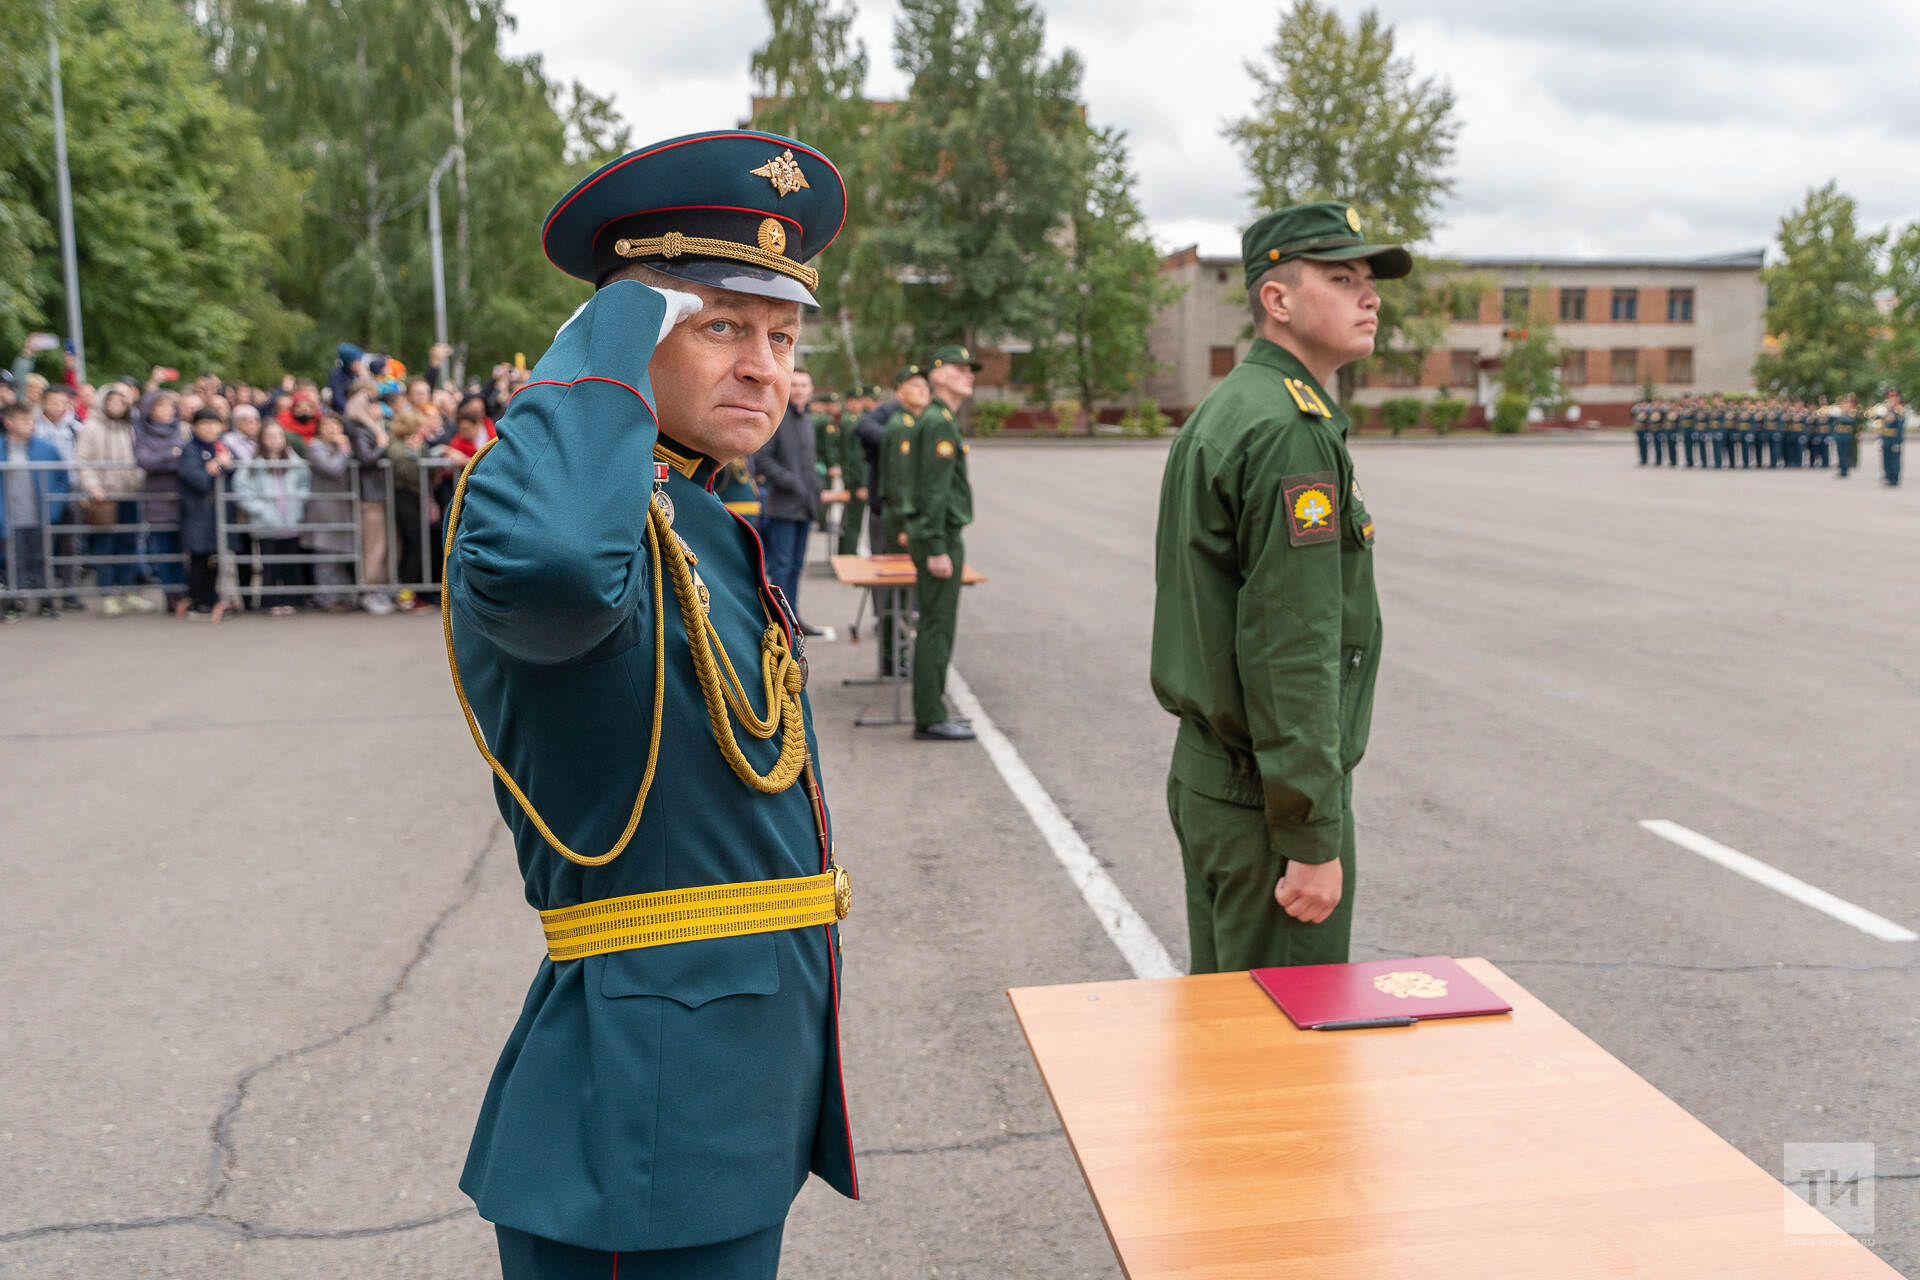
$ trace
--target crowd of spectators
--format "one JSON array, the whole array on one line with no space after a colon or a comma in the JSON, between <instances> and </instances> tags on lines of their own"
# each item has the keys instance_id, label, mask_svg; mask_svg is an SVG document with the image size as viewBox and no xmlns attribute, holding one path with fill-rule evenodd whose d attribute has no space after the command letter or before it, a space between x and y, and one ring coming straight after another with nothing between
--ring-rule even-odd
<instances>
[{"instance_id":1,"label":"crowd of spectators","mask_svg":"<svg viewBox=\"0 0 1920 1280\"><path fill-rule=\"evenodd\" d=\"M144 382L129 376L96 388L72 377L53 382L34 372L29 352L0 374L0 592L8 623L32 613L51 618L93 599L108 616L166 608L179 617L216 620L235 607L286 616L303 609L384 613L435 606L443 516L461 465L489 440L508 400L528 374L516 365L497 365L489 380L452 385L449 347L435 345L424 373L411 374L399 360L343 342L325 384L288 375L275 388L225 381L209 372L183 385L176 371L156 366ZM227 494L224 548L217 495ZM353 522L355 485L359 494L358 539ZM388 548L390 516L398 545Z\"/></svg>"}]
</instances>

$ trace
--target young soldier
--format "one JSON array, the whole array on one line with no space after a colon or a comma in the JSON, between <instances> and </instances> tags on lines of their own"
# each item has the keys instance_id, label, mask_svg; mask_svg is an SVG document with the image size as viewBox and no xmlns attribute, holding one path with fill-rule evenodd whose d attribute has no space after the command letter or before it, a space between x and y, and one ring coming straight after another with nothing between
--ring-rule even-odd
<instances>
[{"instance_id":1,"label":"young soldier","mask_svg":"<svg viewBox=\"0 0 1920 1280\"><path fill-rule=\"evenodd\" d=\"M1201 404L1173 442L1164 473L1156 545L1156 598L1151 669L1156 697L1180 721L1168 782L1169 813L1183 853L1193 972L1347 961L1354 881L1352 774L1366 747L1382 634L1372 559L1375 532L1345 443L1350 422L1326 390L1340 367L1372 353L1380 303L1374 281L1407 275L1412 259L1398 246L1366 242L1357 211L1339 202L1285 208L1254 223L1243 236L1243 261L1257 335L1249 354Z\"/></svg>"},{"instance_id":2,"label":"young soldier","mask_svg":"<svg viewBox=\"0 0 1920 1280\"><path fill-rule=\"evenodd\" d=\"M869 530L870 555L903 555L908 553L907 521L912 509L911 440L916 421L932 399L932 390L919 364L904 366L895 376L895 396L876 445L877 455L872 491L879 517ZM884 608L884 589L876 588L873 594L882 658L881 669L886 676L894 675L894 644L893 615Z\"/></svg>"},{"instance_id":3,"label":"young soldier","mask_svg":"<svg viewBox=\"0 0 1920 1280\"><path fill-rule=\"evenodd\" d=\"M1890 487L1897 487L1900 479L1901 455L1906 428L1907 413L1900 392L1896 389L1888 392L1880 430L1883 468L1883 482Z\"/></svg>"},{"instance_id":4,"label":"young soldier","mask_svg":"<svg viewBox=\"0 0 1920 1280\"><path fill-rule=\"evenodd\" d=\"M963 528L972 521L972 497L967 462L968 447L962 439L953 415L973 393L974 377L980 367L963 345L937 349L929 359L927 378L934 396L914 427L911 439L912 483L911 511L907 519L908 549L914 560L919 614L913 661L915 740L967 741L976 737L970 725L949 716L944 699L944 685L956 628L964 562Z\"/></svg>"},{"instance_id":5,"label":"young soldier","mask_svg":"<svg viewBox=\"0 0 1920 1280\"><path fill-rule=\"evenodd\" d=\"M515 841L528 899L542 914L548 947L486 1093L461 1185L496 1228L505 1280L624 1276L774 1278L786 1214L810 1170L850 1197L856 1188L837 1044L837 925L848 903L816 777L798 622L766 580L754 531L711 491L719 471L764 444L787 413L802 304L813 304L814 258L842 224L845 189L826 158L792 139L731 129L633 151L586 177L549 215L542 238L550 260L599 289L559 332L449 504L444 620L457 688Z\"/></svg>"}]
</instances>

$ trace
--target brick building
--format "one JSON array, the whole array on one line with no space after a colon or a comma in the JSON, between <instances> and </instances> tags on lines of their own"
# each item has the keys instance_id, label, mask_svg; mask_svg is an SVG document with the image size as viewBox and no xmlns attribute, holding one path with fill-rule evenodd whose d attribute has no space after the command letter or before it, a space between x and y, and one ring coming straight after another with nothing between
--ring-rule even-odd
<instances>
[{"instance_id":1,"label":"brick building","mask_svg":"<svg viewBox=\"0 0 1920 1280\"><path fill-rule=\"evenodd\" d=\"M1488 285L1476 316L1452 324L1417 376L1374 372L1354 393L1357 404L1371 405L1395 396L1435 397L1442 388L1482 406L1492 399L1504 327L1528 311L1554 321L1559 341L1573 350L1562 376L1583 417L1619 422L1645 382L1673 394L1752 390L1751 367L1763 341L1766 291L1759 274L1764 250L1693 259L1461 259L1460 270ZM1176 415L1192 408L1247 353L1249 318L1238 257L1205 257L1190 247L1163 258L1160 271L1186 287L1152 324L1148 345L1161 368L1150 381L1146 391Z\"/></svg>"}]
</instances>

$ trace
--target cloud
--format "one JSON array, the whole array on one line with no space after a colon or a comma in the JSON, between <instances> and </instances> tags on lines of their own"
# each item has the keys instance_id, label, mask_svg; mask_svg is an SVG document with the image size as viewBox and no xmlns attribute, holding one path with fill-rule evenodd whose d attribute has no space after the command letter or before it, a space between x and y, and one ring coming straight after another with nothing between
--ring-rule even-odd
<instances>
[{"instance_id":1,"label":"cloud","mask_svg":"<svg viewBox=\"0 0 1920 1280\"><path fill-rule=\"evenodd\" d=\"M1442 78L1456 90L1461 127L1452 195L1444 207L1434 247L1458 254L1700 255L1763 245L1806 189L1836 178L1871 227L1920 218L1920 80L1907 65L1920 37L1920 7L1907 0L1832 0L1820 5L1722 0L1619 0L1609 5L1540 4L1537 0L1377 0L1419 74ZM1073 48L1083 61L1090 119L1127 131L1142 204L1162 248L1198 241L1207 253L1237 253L1239 229L1249 219L1248 181L1220 126L1251 109L1254 86L1243 65L1272 42L1283 6L1275 0L1043 0L1051 52ZM642 25L632 4L605 0L511 0L520 22L511 47L542 52L552 73L613 95L639 142L736 123L748 110L748 60L768 30L760 0L719 0L678 10L649 7ZM907 88L892 59L893 0L867 0L854 23L869 52L871 95L897 98ZM1332 0L1349 21L1367 6L1358 0Z\"/></svg>"}]
</instances>

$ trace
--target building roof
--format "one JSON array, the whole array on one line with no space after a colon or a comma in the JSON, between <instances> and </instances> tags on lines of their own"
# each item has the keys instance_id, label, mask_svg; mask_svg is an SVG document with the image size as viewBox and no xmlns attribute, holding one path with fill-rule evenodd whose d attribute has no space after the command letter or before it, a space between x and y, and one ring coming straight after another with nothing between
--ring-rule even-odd
<instances>
[{"instance_id":1,"label":"building roof","mask_svg":"<svg viewBox=\"0 0 1920 1280\"><path fill-rule=\"evenodd\" d=\"M1688 258L1662 258L1656 257L1584 258L1459 256L1453 260L1466 267L1512 268L1519 267L1551 269L1576 268L1653 268L1703 270L1759 270L1764 264L1765 248L1755 248L1716 255Z\"/></svg>"}]
</instances>

